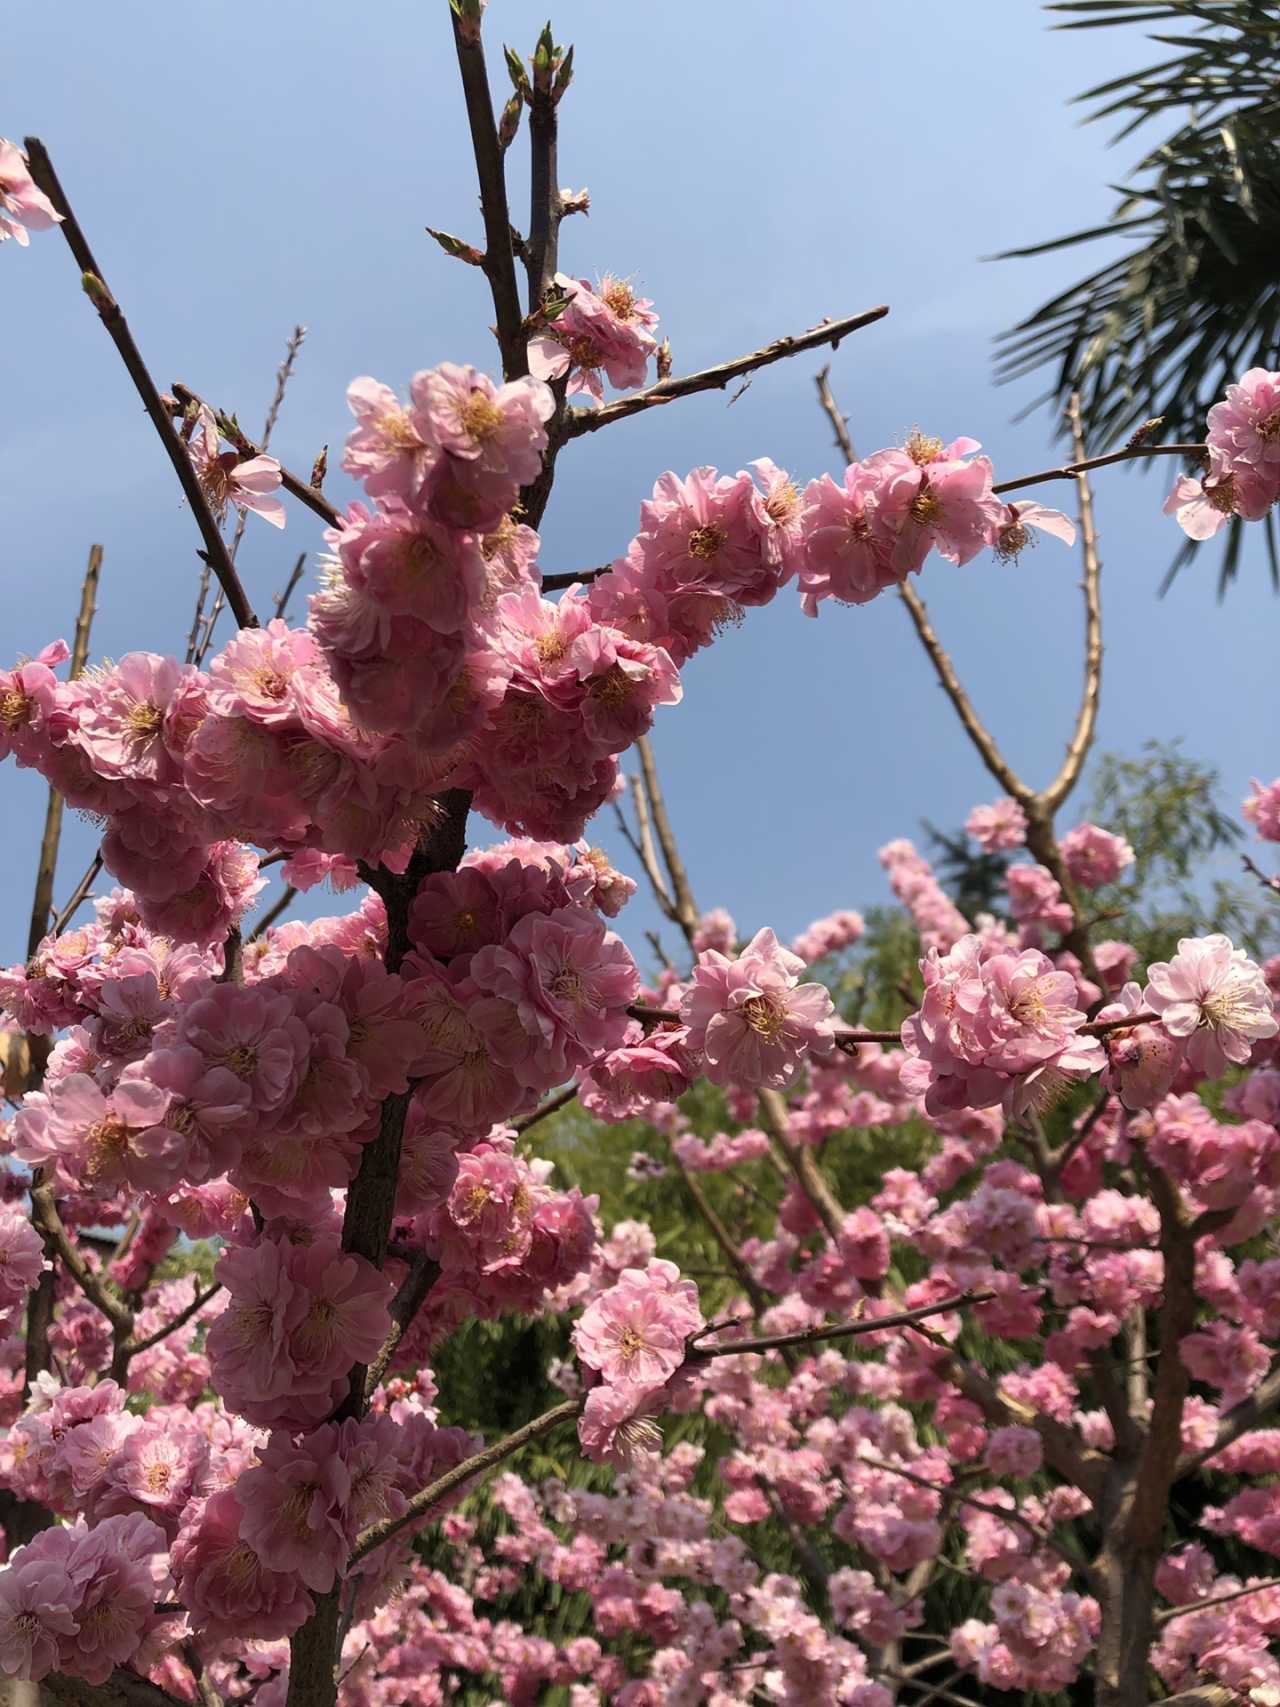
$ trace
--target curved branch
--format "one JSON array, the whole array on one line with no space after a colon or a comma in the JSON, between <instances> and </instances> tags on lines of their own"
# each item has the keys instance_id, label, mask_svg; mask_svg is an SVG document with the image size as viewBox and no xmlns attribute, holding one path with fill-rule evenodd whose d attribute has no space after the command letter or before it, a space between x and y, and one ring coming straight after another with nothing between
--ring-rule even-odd
<instances>
[{"instance_id":1,"label":"curved branch","mask_svg":"<svg viewBox=\"0 0 1280 1707\"><path fill-rule=\"evenodd\" d=\"M1142 445L1129 447L1089 459L1078 457L1074 462L992 485L993 492L1000 495L1034 485L1062 479L1075 479L1090 470L1136 459L1172 455L1190 460L1202 457L1207 449L1204 444L1175 443L1162 445Z\"/></svg>"},{"instance_id":2,"label":"curved branch","mask_svg":"<svg viewBox=\"0 0 1280 1707\"><path fill-rule=\"evenodd\" d=\"M1075 449L1080 508L1080 521L1086 627L1085 642L1084 683L1079 711L1064 761L1056 777L1040 794L1045 810L1053 813L1075 786L1096 731L1103 656L1100 591L1100 564L1091 490L1085 468L1084 443L1079 394L1073 391L1067 411Z\"/></svg>"}]
</instances>

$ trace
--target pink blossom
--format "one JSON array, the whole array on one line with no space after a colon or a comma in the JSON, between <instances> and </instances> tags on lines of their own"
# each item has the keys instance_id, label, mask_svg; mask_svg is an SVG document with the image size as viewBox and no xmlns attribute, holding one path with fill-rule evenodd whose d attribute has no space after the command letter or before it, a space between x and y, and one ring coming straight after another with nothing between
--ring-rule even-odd
<instances>
[{"instance_id":1,"label":"pink blossom","mask_svg":"<svg viewBox=\"0 0 1280 1707\"><path fill-rule=\"evenodd\" d=\"M1061 852L1074 883L1092 889L1117 881L1122 871L1134 861L1134 850L1124 839L1091 824L1082 824L1061 837Z\"/></svg>"},{"instance_id":2,"label":"pink blossom","mask_svg":"<svg viewBox=\"0 0 1280 1707\"><path fill-rule=\"evenodd\" d=\"M1254 792L1243 803L1243 816L1257 826L1258 835L1265 840L1280 842L1280 777L1266 786L1254 778L1252 782Z\"/></svg>"},{"instance_id":3,"label":"pink blossom","mask_svg":"<svg viewBox=\"0 0 1280 1707\"><path fill-rule=\"evenodd\" d=\"M25 1302L27 1293L36 1285L46 1266L42 1241L25 1216L7 1204L0 1204L0 1311L6 1311Z\"/></svg>"},{"instance_id":4,"label":"pink blossom","mask_svg":"<svg viewBox=\"0 0 1280 1707\"><path fill-rule=\"evenodd\" d=\"M555 410L550 388L537 378L523 378L498 387L478 370L445 362L432 371L415 375L411 388L414 404L411 420L423 440L454 457L474 463L486 472L507 477L517 486L531 482L539 472L547 441L544 424Z\"/></svg>"},{"instance_id":5,"label":"pink blossom","mask_svg":"<svg viewBox=\"0 0 1280 1707\"><path fill-rule=\"evenodd\" d=\"M711 949L699 955L692 982L680 1005L681 1018L688 1029L688 1047L704 1054L708 1076L716 1083L782 1088L794 1081L810 1051L823 1055L832 1049L834 1008L827 990L819 984L797 982L805 963L780 945L771 928L763 928L734 960Z\"/></svg>"},{"instance_id":6,"label":"pink blossom","mask_svg":"<svg viewBox=\"0 0 1280 1707\"><path fill-rule=\"evenodd\" d=\"M987 806L978 806L972 810L965 824L966 831L988 854L1024 845L1027 826L1026 815L1017 802L1009 797L1004 797Z\"/></svg>"},{"instance_id":7,"label":"pink blossom","mask_svg":"<svg viewBox=\"0 0 1280 1707\"><path fill-rule=\"evenodd\" d=\"M215 1643L231 1638L273 1639L292 1635L311 1614L313 1603L297 1575L270 1570L240 1533L245 1514L233 1491L213 1494L203 1505L193 1504L172 1547L172 1565L182 1603L188 1610L193 1628L206 1640Z\"/></svg>"},{"instance_id":8,"label":"pink blossom","mask_svg":"<svg viewBox=\"0 0 1280 1707\"><path fill-rule=\"evenodd\" d=\"M586 394L598 402L603 400L602 370L616 388L643 386L649 360L657 345L650 328L658 322L648 299L638 298L629 283L606 274L596 291L586 280L555 274L553 289L568 298L567 304L545 330L529 340L530 371L544 381L568 375L568 395Z\"/></svg>"},{"instance_id":9,"label":"pink blossom","mask_svg":"<svg viewBox=\"0 0 1280 1707\"><path fill-rule=\"evenodd\" d=\"M265 454L243 459L237 450L220 451L221 437L214 414L207 406L200 405L188 448L200 487L215 518L221 522L229 502L242 512L252 511L277 528L285 527L286 513L282 501L273 495L282 484L281 466L276 459Z\"/></svg>"},{"instance_id":10,"label":"pink blossom","mask_svg":"<svg viewBox=\"0 0 1280 1707\"><path fill-rule=\"evenodd\" d=\"M434 447L421 437L411 408L402 404L389 387L367 376L354 379L347 388L347 403L358 424L346 440L342 468L364 482L365 490L373 497L392 495L413 501L435 456Z\"/></svg>"},{"instance_id":11,"label":"pink blossom","mask_svg":"<svg viewBox=\"0 0 1280 1707\"><path fill-rule=\"evenodd\" d=\"M674 1264L654 1259L645 1270L625 1269L617 1282L592 1302L573 1330L573 1343L580 1360L598 1372L609 1386L626 1389L654 1389L669 1381L684 1360L686 1340L704 1325L693 1282L680 1280Z\"/></svg>"},{"instance_id":12,"label":"pink blossom","mask_svg":"<svg viewBox=\"0 0 1280 1707\"><path fill-rule=\"evenodd\" d=\"M1275 1036L1280 1028L1273 1010L1273 1001L1260 968L1222 934L1180 939L1174 960L1150 965L1144 1000L1170 1036L1186 1040L1188 1061L1205 1073L1215 1077L1225 1071L1229 1063L1246 1064L1254 1043Z\"/></svg>"},{"instance_id":13,"label":"pink blossom","mask_svg":"<svg viewBox=\"0 0 1280 1707\"><path fill-rule=\"evenodd\" d=\"M1076 526L1063 514L1032 501L1019 501L1007 505L1004 519L995 523L992 545L997 557L1005 561L1016 561L1025 548L1036 543L1034 536L1027 530L1032 529L1049 534L1069 545L1075 544Z\"/></svg>"},{"instance_id":14,"label":"pink blossom","mask_svg":"<svg viewBox=\"0 0 1280 1707\"><path fill-rule=\"evenodd\" d=\"M44 193L37 188L31 176L26 159L16 145L0 137L0 242L13 237L21 247L29 243L29 230L45 230L62 221L63 217Z\"/></svg>"},{"instance_id":15,"label":"pink blossom","mask_svg":"<svg viewBox=\"0 0 1280 1707\"><path fill-rule=\"evenodd\" d=\"M1250 468L1275 474L1280 481L1280 398L1280 374L1254 367L1226 389L1225 399L1210 407L1207 419L1207 438L1211 455L1222 458L1231 469Z\"/></svg>"}]
</instances>

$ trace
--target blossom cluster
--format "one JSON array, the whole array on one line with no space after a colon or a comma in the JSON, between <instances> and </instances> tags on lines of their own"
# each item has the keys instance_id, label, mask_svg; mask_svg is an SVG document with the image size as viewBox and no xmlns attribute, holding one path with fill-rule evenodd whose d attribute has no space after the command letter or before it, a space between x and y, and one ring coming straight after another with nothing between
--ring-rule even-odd
<instances>
[{"instance_id":1,"label":"blossom cluster","mask_svg":"<svg viewBox=\"0 0 1280 1707\"><path fill-rule=\"evenodd\" d=\"M1280 374L1260 367L1251 369L1227 388L1225 398L1209 408L1207 424L1206 467L1202 476L1180 475L1164 506L1193 541L1210 538L1235 518L1258 520L1264 517L1280 495Z\"/></svg>"}]
</instances>

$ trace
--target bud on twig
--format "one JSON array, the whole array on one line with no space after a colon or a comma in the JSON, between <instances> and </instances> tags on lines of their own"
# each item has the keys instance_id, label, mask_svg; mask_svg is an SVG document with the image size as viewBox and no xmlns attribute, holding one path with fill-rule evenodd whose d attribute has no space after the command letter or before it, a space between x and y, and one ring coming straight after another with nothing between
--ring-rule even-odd
<instances>
[{"instance_id":1,"label":"bud on twig","mask_svg":"<svg viewBox=\"0 0 1280 1707\"><path fill-rule=\"evenodd\" d=\"M326 444L317 456L312 467L310 479L311 486L318 490L322 488L327 472L327 458L328 448Z\"/></svg>"},{"instance_id":2,"label":"bud on twig","mask_svg":"<svg viewBox=\"0 0 1280 1707\"><path fill-rule=\"evenodd\" d=\"M585 215L589 213L590 205L589 190L585 187L579 191L561 188L559 192L559 210L561 218L580 213Z\"/></svg>"},{"instance_id":3,"label":"bud on twig","mask_svg":"<svg viewBox=\"0 0 1280 1707\"><path fill-rule=\"evenodd\" d=\"M552 98L553 104L558 104L563 95L567 90L572 80L573 72L573 58L574 48L570 45L556 74L552 88Z\"/></svg>"},{"instance_id":4,"label":"bud on twig","mask_svg":"<svg viewBox=\"0 0 1280 1707\"><path fill-rule=\"evenodd\" d=\"M426 226L427 233L434 238L447 255L478 267L483 265L484 257L481 251L453 235Z\"/></svg>"},{"instance_id":5,"label":"bud on twig","mask_svg":"<svg viewBox=\"0 0 1280 1707\"><path fill-rule=\"evenodd\" d=\"M1130 450L1138 447L1154 434L1163 424L1165 417L1159 416L1147 419L1138 427L1126 444L1125 448Z\"/></svg>"},{"instance_id":6,"label":"bud on twig","mask_svg":"<svg viewBox=\"0 0 1280 1707\"><path fill-rule=\"evenodd\" d=\"M669 338L664 337L656 352L656 367L659 382L664 381L671 376L673 364L672 351Z\"/></svg>"},{"instance_id":7,"label":"bud on twig","mask_svg":"<svg viewBox=\"0 0 1280 1707\"><path fill-rule=\"evenodd\" d=\"M450 0L450 6L458 21L459 33L464 41L471 45L478 45L481 38L481 22L486 0Z\"/></svg>"},{"instance_id":8,"label":"bud on twig","mask_svg":"<svg viewBox=\"0 0 1280 1707\"><path fill-rule=\"evenodd\" d=\"M82 288L100 315L104 315L116 307L114 299L102 279L95 272L87 271L82 274Z\"/></svg>"},{"instance_id":9,"label":"bud on twig","mask_svg":"<svg viewBox=\"0 0 1280 1707\"><path fill-rule=\"evenodd\" d=\"M529 81L524 64L519 55L507 45L503 50L508 71L516 94L527 100L530 93Z\"/></svg>"},{"instance_id":10,"label":"bud on twig","mask_svg":"<svg viewBox=\"0 0 1280 1707\"><path fill-rule=\"evenodd\" d=\"M550 93L554 74L560 67L561 51L554 42L551 24L549 20L538 38L532 61L533 87L536 92Z\"/></svg>"},{"instance_id":11,"label":"bud on twig","mask_svg":"<svg viewBox=\"0 0 1280 1707\"><path fill-rule=\"evenodd\" d=\"M517 93L510 97L502 110L498 127L498 138L500 146L504 152L510 147L518 132L523 105L522 97Z\"/></svg>"}]
</instances>

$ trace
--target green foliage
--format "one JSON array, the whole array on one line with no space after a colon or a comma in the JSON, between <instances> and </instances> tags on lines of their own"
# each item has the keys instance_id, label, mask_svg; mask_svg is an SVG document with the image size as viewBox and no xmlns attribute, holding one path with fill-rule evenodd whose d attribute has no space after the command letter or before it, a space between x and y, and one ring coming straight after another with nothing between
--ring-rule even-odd
<instances>
[{"instance_id":1,"label":"green foliage","mask_svg":"<svg viewBox=\"0 0 1280 1707\"><path fill-rule=\"evenodd\" d=\"M1181 936L1223 931L1254 956L1265 953L1274 936L1280 912L1252 878L1247 884L1207 875L1206 866L1216 858L1234 852L1244 836L1238 821L1222 809L1218 771L1185 756L1177 742L1147 742L1136 759L1105 753L1096 763L1087 815L1132 843L1136 861L1120 883L1098 892L1098 906L1109 914L1106 933L1133 943L1142 964L1169 956Z\"/></svg>"},{"instance_id":2,"label":"green foliage","mask_svg":"<svg viewBox=\"0 0 1280 1707\"><path fill-rule=\"evenodd\" d=\"M1080 389L1087 438L1095 451L1115 446L1147 418L1164 416L1163 438L1176 442L1201 442L1207 409L1235 376L1254 365L1274 367L1280 336L1280 106L1280 8L1269 0L1067 0L1048 9L1067 16L1060 29L1090 29L1128 23L1156 24L1150 39L1173 51L1156 63L1091 88L1076 99L1091 105L1089 120L1119 119L1116 142L1153 120L1167 127L1162 139L1141 158L1121 187L1113 217L1103 224L1008 252L1012 256L1035 255L1121 234L1132 248L1041 305L1000 340L998 376L1007 381L1048 369L1050 387L1036 402L1052 402L1059 418L1070 392ZM1242 523L1230 528L1220 570L1222 589L1235 576L1242 542ZM1275 529L1269 517L1265 533L1273 583L1280 589ZM1188 562L1196 546L1188 539L1169 574Z\"/></svg>"},{"instance_id":3,"label":"green foliage","mask_svg":"<svg viewBox=\"0 0 1280 1707\"><path fill-rule=\"evenodd\" d=\"M929 840L929 854L939 880L963 915L971 921L983 913L1000 914L1007 899L1003 882L1011 859L1005 852L989 853L977 848L964 831L943 832L925 819L924 824Z\"/></svg>"}]
</instances>

